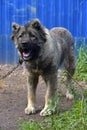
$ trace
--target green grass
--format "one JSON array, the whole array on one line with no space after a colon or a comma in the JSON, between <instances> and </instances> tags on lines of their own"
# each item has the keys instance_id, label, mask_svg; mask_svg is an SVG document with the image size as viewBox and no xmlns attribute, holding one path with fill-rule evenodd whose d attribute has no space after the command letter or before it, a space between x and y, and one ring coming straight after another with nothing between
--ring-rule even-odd
<instances>
[{"instance_id":1,"label":"green grass","mask_svg":"<svg viewBox=\"0 0 87 130\"><path fill-rule=\"evenodd\" d=\"M87 130L87 101L86 99L82 99L84 100L78 101L78 102L74 104L73 108L72 108L69 110L63 113L59 113L61 114L55 116L51 118L49 118L47 119L48 125L46 129L53 130Z\"/></svg>"},{"instance_id":2,"label":"green grass","mask_svg":"<svg viewBox=\"0 0 87 130\"><path fill-rule=\"evenodd\" d=\"M78 101L76 101L76 102L71 109L63 113L62 112L55 115L53 115L49 117L45 117L43 121L44 122L38 122L31 120L27 122L26 121L20 122L19 127L19 129L17 130L87 130L87 91L85 95L86 96L82 96L82 99Z\"/></svg>"},{"instance_id":3,"label":"green grass","mask_svg":"<svg viewBox=\"0 0 87 130\"><path fill-rule=\"evenodd\" d=\"M20 122L18 122L19 128L18 130L42 130L42 126L43 128L42 124L33 120L29 120L28 122L24 121Z\"/></svg>"},{"instance_id":4,"label":"green grass","mask_svg":"<svg viewBox=\"0 0 87 130\"><path fill-rule=\"evenodd\" d=\"M80 80L86 81L87 83L87 45L84 45L84 44L80 47L78 57L76 65L75 78L75 79Z\"/></svg>"},{"instance_id":5,"label":"green grass","mask_svg":"<svg viewBox=\"0 0 87 130\"><path fill-rule=\"evenodd\" d=\"M55 115L49 116L50 117L45 117L42 122L39 122L32 120L19 122L18 124L19 128L18 130L87 130L87 90L84 91L86 92L81 92L80 95L81 98L79 99L80 98L76 98L74 104L72 108L65 112L61 112ZM74 78L76 82L76 80L81 80L87 82L87 46L84 46L84 45L79 49L79 53L76 65L76 70ZM78 93L77 96L78 97Z\"/></svg>"}]
</instances>

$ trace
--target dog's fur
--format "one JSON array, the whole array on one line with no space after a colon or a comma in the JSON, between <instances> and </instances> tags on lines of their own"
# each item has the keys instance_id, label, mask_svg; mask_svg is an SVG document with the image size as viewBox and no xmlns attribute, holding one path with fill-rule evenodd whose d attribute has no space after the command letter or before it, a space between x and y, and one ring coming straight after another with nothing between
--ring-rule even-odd
<instances>
[{"instance_id":1,"label":"dog's fur","mask_svg":"<svg viewBox=\"0 0 87 130\"><path fill-rule=\"evenodd\" d=\"M61 64L64 62L65 69L68 71L67 78L67 79L69 82L74 73L75 67L74 47L74 40L71 34L67 29L63 28L53 28L50 30L49 30L42 25L38 19L34 19L23 26L18 25L17 23L13 23L12 25L13 31L11 37L14 42L19 53L20 59L21 61L25 62L25 64L28 74L27 82L28 88L28 104L26 110L25 108L25 113L27 114L34 113L36 112L35 105L35 96L38 79L39 75L41 75L46 83L47 87L47 89L45 99L45 106L43 110L40 113L41 116L49 115L53 113L53 108L55 104L55 100L54 100L56 96L56 92L58 87L57 80L57 71ZM69 98L73 98L73 95L69 94L69 92L65 95ZM51 107L49 107L49 103L51 100Z\"/></svg>"}]
</instances>

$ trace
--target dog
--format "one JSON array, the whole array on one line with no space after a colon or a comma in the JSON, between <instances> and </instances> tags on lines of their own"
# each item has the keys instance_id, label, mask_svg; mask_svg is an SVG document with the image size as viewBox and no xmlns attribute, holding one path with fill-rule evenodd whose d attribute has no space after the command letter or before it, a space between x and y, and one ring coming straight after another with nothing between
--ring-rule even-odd
<instances>
[{"instance_id":1,"label":"dog","mask_svg":"<svg viewBox=\"0 0 87 130\"><path fill-rule=\"evenodd\" d=\"M43 26L39 20L40 19L34 19L22 26L16 23L13 23L12 26L13 31L12 32L11 38L13 41L15 45L18 50L19 56L22 62L23 61L24 62L28 73L27 75L28 95L28 101L27 108L25 108L25 114L31 114L36 112L35 104L36 96L36 90L39 76L41 75L45 82L47 87L47 89L45 97L45 105L41 112L40 113L41 116L45 116L50 115L56 112L56 108L54 111L53 108L55 104L55 99L57 98L56 94L58 87L57 74L58 70L62 63L64 63L65 68L67 71L67 83L70 83L71 81L71 77L73 76L75 69L75 64L74 45L74 39L72 35L67 29L60 27L55 27L50 30ZM68 92L70 91L67 91L66 96L67 98L72 99L73 97L73 95ZM50 104L51 101L51 106Z\"/></svg>"}]
</instances>

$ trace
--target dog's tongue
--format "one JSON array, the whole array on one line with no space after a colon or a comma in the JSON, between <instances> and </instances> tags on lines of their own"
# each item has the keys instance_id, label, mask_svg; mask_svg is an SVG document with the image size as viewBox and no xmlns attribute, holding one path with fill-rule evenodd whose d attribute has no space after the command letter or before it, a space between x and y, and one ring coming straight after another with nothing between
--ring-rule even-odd
<instances>
[{"instance_id":1,"label":"dog's tongue","mask_svg":"<svg viewBox=\"0 0 87 130\"><path fill-rule=\"evenodd\" d=\"M26 57L28 57L30 53L29 52L27 53L23 52L23 56Z\"/></svg>"}]
</instances>

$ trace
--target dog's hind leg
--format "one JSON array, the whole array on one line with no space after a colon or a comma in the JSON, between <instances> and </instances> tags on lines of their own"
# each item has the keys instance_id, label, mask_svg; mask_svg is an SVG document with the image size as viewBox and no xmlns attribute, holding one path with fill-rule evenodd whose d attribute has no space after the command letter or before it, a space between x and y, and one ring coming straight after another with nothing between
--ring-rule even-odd
<instances>
[{"instance_id":1,"label":"dog's hind leg","mask_svg":"<svg viewBox=\"0 0 87 130\"><path fill-rule=\"evenodd\" d=\"M72 85L71 80L72 82L72 76L74 75L75 69L75 61L74 48L74 44L71 44L73 45L69 47L68 54L65 59L64 64L65 68L67 72L67 85L65 86L68 86L67 93L66 91L66 96L68 99L72 99L74 97L72 96L74 95L70 94L69 89L72 89L70 88Z\"/></svg>"}]
</instances>

